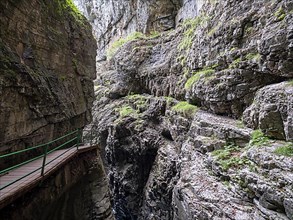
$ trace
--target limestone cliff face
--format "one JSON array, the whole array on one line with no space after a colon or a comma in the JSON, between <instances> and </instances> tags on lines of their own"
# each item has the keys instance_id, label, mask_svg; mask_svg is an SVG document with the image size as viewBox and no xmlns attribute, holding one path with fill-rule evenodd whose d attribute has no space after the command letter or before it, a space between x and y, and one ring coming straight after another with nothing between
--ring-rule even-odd
<instances>
[{"instance_id":1,"label":"limestone cliff face","mask_svg":"<svg viewBox=\"0 0 293 220\"><path fill-rule=\"evenodd\" d=\"M89 0L73 0L79 8L89 20L93 27L98 45L98 61L104 60L105 52L109 45L119 38L124 37L136 31L145 33L149 33L155 31L165 31L176 27L176 21L178 21L195 15L193 14L198 12L201 6L201 1L177 0L156 0L147 1L141 0L119 1L111 0L107 1ZM184 5L185 10L178 13L178 10Z\"/></svg>"},{"instance_id":2,"label":"limestone cliff face","mask_svg":"<svg viewBox=\"0 0 293 220\"><path fill-rule=\"evenodd\" d=\"M84 127L91 119L91 110L93 99L93 80L95 76L95 66L96 44L91 32L91 28L84 18L67 5L66 0L56 1L47 0L43 1L32 0L28 1L7 0L0 2L0 23L1 27L0 36L0 136L0 152L19 149L45 142L75 129Z\"/></svg>"},{"instance_id":3,"label":"limestone cliff face","mask_svg":"<svg viewBox=\"0 0 293 220\"><path fill-rule=\"evenodd\" d=\"M94 120L90 126L94 132L96 140L105 150L105 157L114 208L117 219L200 219L253 219L258 220L273 219L292 220L293 208L292 174L293 150L292 137L293 57L292 46L293 2L288 0L273 1L232 0L228 1L181 1L175 16L175 30L162 32L159 36L146 36L124 43L108 61L104 71L98 76L94 109ZM117 32L123 30L116 25Z\"/></svg>"}]
</instances>

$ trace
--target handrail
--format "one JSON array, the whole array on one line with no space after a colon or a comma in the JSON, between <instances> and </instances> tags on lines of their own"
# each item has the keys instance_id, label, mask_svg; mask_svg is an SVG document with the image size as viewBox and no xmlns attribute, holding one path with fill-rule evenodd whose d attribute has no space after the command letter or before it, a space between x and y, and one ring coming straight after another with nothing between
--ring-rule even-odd
<instances>
[{"instance_id":1,"label":"handrail","mask_svg":"<svg viewBox=\"0 0 293 220\"><path fill-rule=\"evenodd\" d=\"M41 169L41 176L43 176L45 167L53 161L60 157L75 147L78 149L79 144L81 140L81 131L82 130L78 129L76 130L56 139L53 140L46 143L31 147L21 150L3 155L0 156L0 159L3 158L14 155L33 150L39 148L43 147L44 153L38 156L20 163L18 164L0 171L0 175L8 172L15 169L27 164L43 157L43 161L42 166L19 178L9 183L4 186L0 186L0 190L1 190L15 183L20 180L37 171ZM76 142L66 151L54 158L50 161L46 163L46 156L51 153L67 145L68 144L73 143ZM74 135L74 137L69 140L68 140L54 148L55 149L48 150L49 145L61 140L65 138L71 136L69 135Z\"/></svg>"},{"instance_id":2,"label":"handrail","mask_svg":"<svg viewBox=\"0 0 293 220\"><path fill-rule=\"evenodd\" d=\"M0 159L3 158L14 155L28 151L42 147L44 147L45 146L53 143L71 135L79 131L79 129L76 130L63 136L51 141L47 143L42 144L32 147L31 147L21 150L15 152L7 153L9 154L0 155Z\"/></svg>"}]
</instances>

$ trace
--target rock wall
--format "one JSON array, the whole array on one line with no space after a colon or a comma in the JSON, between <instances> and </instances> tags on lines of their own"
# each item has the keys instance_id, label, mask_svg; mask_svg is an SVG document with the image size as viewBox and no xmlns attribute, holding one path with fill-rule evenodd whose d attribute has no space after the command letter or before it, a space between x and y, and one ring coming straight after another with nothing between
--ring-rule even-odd
<instances>
[{"instance_id":1,"label":"rock wall","mask_svg":"<svg viewBox=\"0 0 293 220\"><path fill-rule=\"evenodd\" d=\"M159 36L140 37L124 44L107 62L102 73L98 76L93 114L94 119L90 127L94 133L95 141L103 147L114 208L117 219L200 219L253 219L258 220L273 219L292 220L293 190L292 168L293 156L292 131L293 63L292 42L293 6L292 1L286 0L273 1L231 0L229 1L182 1L176 15L178 24L174 30L162 32ZM122 31L116 26L117 32Z\"/></svg>"},{"instance_id":2,"label":"rock wall","mask_svg":"<svg viewBox=\"0 0 293 220\"><path fill-rule=\"evenodd\" d=\"M109 1L87 0L74 0L74 1L78 7L89 20L93 27L94 34L97 40L98 47L97 60L101 61L105 59L106 51L110 44L121 37L124 37L134 32L142 32L148 34L155 31L164 31L172 29L176 26L176 17L179 9L183 3L181 0L161 0L157 1L153 0L149 1L140 0L120 1L111 0ZM197 4L192 3L193 10L188 2L189 1L184 1L184 6L192 11L194 10L198 10ZM184 18L188 16L181 13L180 18Z\"/></svg>"},{"instance_id":3,"label":"rock wall","mask_svg":"<svg viewBox=\"0 0 293 220\"><path fill-rule=\"evenodd\" d=\"M78 128L84 127L91 119L91 108L94 97L93 88L93 80L95 76L95 65L96 43L92 35L91 28L84 18L65 0L57 1L39 1L35 0L25 1L6 0L0 3L1 12L0 19L1 30L0 35L0 118L0 152L2 153L20 149L46 142Z\"/></svg>"}]
</instances>

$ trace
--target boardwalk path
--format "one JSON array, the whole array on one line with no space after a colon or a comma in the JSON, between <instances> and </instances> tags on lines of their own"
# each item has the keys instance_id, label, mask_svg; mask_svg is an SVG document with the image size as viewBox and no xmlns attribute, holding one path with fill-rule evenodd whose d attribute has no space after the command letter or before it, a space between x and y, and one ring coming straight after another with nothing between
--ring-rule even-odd
<instances>
[{"instance_id":1,"label":"boardwalk path","mask_svg":"<svg viewBox=\"0 0 293 220\"><path fill-rule=\"evenodd\" d=\"M9 172L9 173L4 175L0 177L0 188L1 188L39 168L37 171L1 190L0 191L0 209L7 204L11 202L28 191L34 187L42 180L49 176L67 162L74 157L78 153L94 149L97 147L89 146L81 146L78 151L75 146L75 148L60 150L53 152L47 156L46 163L47 164L44 171L44 176L41 176L41 169L43 161L43 157L37 160L22 166Z\"/></svg>"}]
</instances>

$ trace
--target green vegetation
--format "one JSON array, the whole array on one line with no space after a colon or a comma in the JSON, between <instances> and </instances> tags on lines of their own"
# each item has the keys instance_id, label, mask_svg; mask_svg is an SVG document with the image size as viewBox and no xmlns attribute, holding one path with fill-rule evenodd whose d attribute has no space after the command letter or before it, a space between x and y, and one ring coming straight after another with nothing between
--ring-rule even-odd
<instances>
[{"instance_id":1,"label":"green vegetation","mask_svg":"<svg viewBox=\"0 0 293 220\"><path fill-rule=\"evenodd\" d=\"M119 112L120 118L124 118L130 116L136 117L138 113L137 111L130 106L126 105L122 107L117 109Z\"/></svg>"},{"instance_id":2,"label":"green vegetation","mask_svg":"<svg viewBox=\"0 0 293 220\"><path fill-rule=\"evenodd\" d=\"M134 104L137 109L142 110L140 109L145 109L147 107L147 103L148 99L144 96L139 94L134 94L132 95L128 95L126 98Z\"/></svg>"},{"instance_id":3,"label":"green vegetation","mask_svg":"<svg viewBox=\"0 0 293 220\"><path fill-rule=\"evenodd\" d=\"M206 16L197 16L196 18L192 19L187 19L187 20L183 22L183 26L184 30L183 37L182 41L180 42L178 46L178 50L183 51L188 50L191 48L195 34L196 29L205 21L207 21L209 18Z\"/></svg>"},{"instance_id":4,"label":"green vegetation","mask_svg":"<svg viewBox=\"0 0 293 220\"><path fill-rule=\"evenodd\" d=\"M131 41L137 40L140 39L150 39L158 37L160 34L160 32L154 31L147 35L142 34L144 33L138 32L134 32L130 34L124 38L120 38L112 43L108 49L107 52L107 57L110 58L117 52L119 48L120 48L125 44ZM149 46L145 46L145 48L150 48L153 46L151 45L147 45ZM133 51L140 48L141 47L135 47L134 49L133 47Z\"/></svg>"},{"instance_id":5,"label":"green vegetation","mask_svg":"<svg viewBox=\"0 0 293 220\"><path fill-rule=\"evenodd\" d=\"M225 146L224 149L217 150L212 152L212 156L214 156L219 163L222 169L225 171L232 167L237 168L239 168L245 165L253 166L253 162L249 160L246 156L240 156L241 154L241 150L238 146L234 145L227 145L229 146Z\"/></svg>"},{"instance_id":6,"label":"green vegetation","mask_svg":"<svg viewBox=\"0 0 293 220\"><path fill-rule=\"evenodd\" d=\"M293 86L293 78L291 81L290 79L287 83L288 86Z\"/></svg>"},{"instance_id":7,"label":"green vegetation","mask_svg":"<svg viewBox=\"0 0 293 220\"><path fill-rule=\"evenodd\" d=\"M263 134L264 133L260 130L256 130L252 132L252 138L249 143L249 146L261 146L268 143L269 142L269 138Z\"/></svg>"},{"instance_id":8,"label":"green vegetation","mask_svg":"<svg viewBox=\"0 0 293 220\"><path fill-rule=\"evenodd\" d=\"M245 58L246 60L250 60L259 61L261 57L262 56L258 53L250 53L246 55Z\"/></svg>"},{"instance_id":9,"label":"green vegetation","mask_svg":"<svg viewBox=\"0 0 293 220\"><path fill-rule=\"evenodd\" d=\"M198 109L198 107L194 105L192 105L185 101L181 101L183 102L180 102L174 106L173 105L172 110L181 114L186 117L189 117L193 115L191 114L194 114Z\"/></svg>"},{"instance_id":10,"label":"green vegetation","mask_svg":"<svg viewBox=\"0 0 293 220\"><path fill-rule=\"evenodd\" d=\"M166 101L167 102L167 106L169 106L173 103L175 102L173 101L177 100L172 97L164 96L164 98Z\"/></svg>"},{"instance_id":11,"label":"green vegetation","mask_svg":"<svg viewBox=\"0 0 293 220\"><path fill-rule=\"evenodd\" d=\"M135 32L131 34L124 38L121 38L117 40L111 44L107 51L107 57L110 58L117 52L119 48L120 48L125 44L128 42L136 40L141 38L145 38L145 35L139 32Z\"/></svg>"},{"instance_id":12,"label":"green vegetation","mask_svg":"<svg viewBox=\"0 0 293 220\"><path fill-rule=\"evenodd\" d=\"M277 148L274 152L276 154L282 156L290 157L293 156L293 143L288 143L288 144Z\"/></svg>"},{"instance_id":13,"label":"green vegetation","mask_svg":"<svg viewBox=\"0 0 293 220\"><path fill-rule=\"evenodd\" d=\"M147 35L147 37L148 39L155 38L161 35L161 33L157 31L151 31L149 35Z\"/></svg>"},{"instance_id":14,"label":"green vegetation","mask_svg":"<svg viewBox=\"0 0 293 220\"><path fill-rule=\"evenodd\" d=\"M286 16L286 14L283 8L281 6L274 14L275 17L280 21L282 21Z\"/></svg>"},{"instance_id":15,"label":"green vegetation","mask_svg":"<svg viewBox=\"0 0 293 220\"><path fill-rule=\"evenodd\" d=\"M209 3L213 5L214 5L219 1L217 0L209 0Z\"/></svg>"},{"instance_id":16,"label":"green vegetation","mask_svg":"<svg viewBox=\"0 0 293 220\"><path fill-rule=\"evenodd\" d=\"M202 76L208 77L215 73L215 70L211 68L206 68L208 69L204 69L200 71L193 73L193 76L189 78L185 84L185 89L190 89L194 83L198 81Z\"/></svg>"},{"instance_id":17,"label":"green vegetation","mask_svg":"<svg viewBox=\"0 0 293 220\"><path fill-rule=\"evenodd\" d=\"M85 24L84 23L86 20L84 16L83 16L75 5L72 0L65 0L59 1L61 0L55 0L56 4L58 5L57 10L58 14L60 15L64 13L66 11L74 17L76 21L77 21L81 24Z\"/></svg>"},{"instance_id":18,"label":"green vegetation","mask_svg":"<svg viewBox=\"0 0 293 220\"><path fill-rule=\"evenodd\" d=\"M250 35L253 31L253 27L249 27L245 28L245 34Z\"/></svg>"},{"instance_id":19,"label":"green vegetation","mask_svg":"<svg viewBox=\"0 0 293 220\"><path fill-rule=\"evenodd\" d=\"M78 62L76 58L72 58L72 63L75 71L77 72L78 70Z\"/></svg>"},{"instance_id":20,"label":"green vegetation","mask_svg":"<svg viewBox=\"0 0 293 220\"><path fill-rule=\"evenodd\" d=\"M232 62L229 66L229 69L233 69L236 68L241 61L241 58L238 58Z\"/></svg>"},{"instance_id":21,"label":"green vegetation","mask_svg":"<svg viewBox=\"0 0 293 220\"><path fill-rule=\"evenodd\" d=\"M219 28L222 24L223 23L219 23L209 31L207 35L210 36L212 36Z\"/></svg>"},{"instance_id":22,"label":"green vegetation","mask_svg":"<svg viewBox=\"0 0 293 220\"><path fill-rule=\"evenodd\" d=\"M185 65L187 61L187 57L183 55L179 55L181 56L177 57L177 61L180 62L181 66L185 66Z\"/></svg>"},{"instance_id":23,"label":"green vegetation","mask_svg":"<svg viewBox=\"0 0 293 220\"><path fill-rule=\"evenodd\" d=\"M238 120L236 123L236 126L239 128L245 128L245 126L243 122L243 121Z\"/></svg>"}]
</instances>

